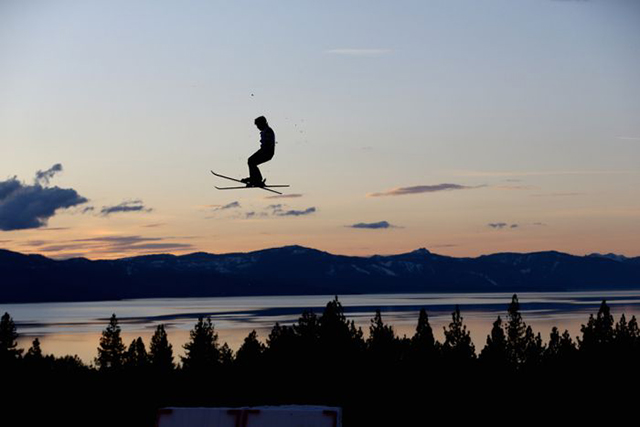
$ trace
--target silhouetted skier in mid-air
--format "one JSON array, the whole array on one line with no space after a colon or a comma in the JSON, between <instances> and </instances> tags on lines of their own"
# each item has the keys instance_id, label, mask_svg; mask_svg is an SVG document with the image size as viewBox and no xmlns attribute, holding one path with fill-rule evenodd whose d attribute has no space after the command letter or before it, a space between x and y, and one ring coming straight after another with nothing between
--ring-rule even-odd
<instances>
[{"instance_id":1,"label":"silhouetted skier in mid-air","mask_svg":"<svg viewBox=\"0 0 640 427\"><path fill-rule=\"evenodd\" d=\"M257 188L281 195L283 194L273 188L284 188L290 186L287 184L267 185L260 172L258 165L266 162L272 159L276 142L274 132L269 126L265 117L260 115L254 122L260 131L261 139L260 137L261 148L248 158L248 163L250 176L242 179L238 179L220 174L211 170L212 174L218 177L246 185L242 186L230 186L222 187L216 186L215 188L219 190L235 190L251 188Z\"/></svg>"},{"instance_id":2,"label":"silhouetted skier in mid-air","mask_svg":"<svg viewBox=\"0 0 640 427\"><path fill-rule=\"evenodd\" d=\"M265 182L258 167L258 165L271 160L274 154L275 144L275 133L269 126L265 117L264 116L260 116L253 121L260 131L260 142L261 146L259 150L249 157L248 162L250 176L241 180L249 186L253 186L264 187Z\"/></svg>"}]
</instances>

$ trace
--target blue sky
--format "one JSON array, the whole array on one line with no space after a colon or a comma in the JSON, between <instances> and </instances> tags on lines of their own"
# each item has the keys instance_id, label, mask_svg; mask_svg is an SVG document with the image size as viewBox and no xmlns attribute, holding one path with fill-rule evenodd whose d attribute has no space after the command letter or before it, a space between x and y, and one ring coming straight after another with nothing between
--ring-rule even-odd
<instances>
[{"instance_id":1,"label":"blue sky","mask_svg":"<svg viewBox=\"0 0 640 427\"><path fill-rule=\"evenodd\" d=\"M500 251L562 250L573 253L612 252L639 256L640 220L640 4L636 1L494 1L333 2L288 1L188 2L151 1L29 2L2 0L0 12L0 182L20 181L21 191L0 199L0 246L24 252L40 252L50 256L113 257L155 252L244 251L288 244L300 244L345 254L397 253L421 247L462 257ZM269 183L290 183L289 198L271 199L262 190L216 191L212 186L226 184L210 175L209 169L240 178L247 175L246 158L258 148L259 136L252 119L264 114L276 132L276 157L261 168ZM40 215L35 227L15 229L14 215ZM47 170L60 163L48 184L33 181L37 171ZM54 187L77 192L64 205ZM375 227L385 220L390 227Z\"/></svg>"}]
</instances>

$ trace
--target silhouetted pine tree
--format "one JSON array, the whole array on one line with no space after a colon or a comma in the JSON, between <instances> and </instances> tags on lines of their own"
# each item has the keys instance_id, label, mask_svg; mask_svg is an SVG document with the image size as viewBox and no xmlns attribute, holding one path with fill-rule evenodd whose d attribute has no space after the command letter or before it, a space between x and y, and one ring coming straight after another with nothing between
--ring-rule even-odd
<instances>
[{"instance_id":1,"label":"silhouetted pine tree","mask_svg":"<svg viewBox=\"0 0 640 427\"><path fill-rule=\"evenodd\" d=\"M118 325L116 315L112 314L109 324L105 330L103 330L98 349L98 357L94 359L99 370L103 371L108 370L117 370L123 367L124 362L125 346L120 335L121 330Z\"/></svg>"},{"instance_id":2,"label":"silhouetted pine tree","mask_svg":"<svg viewBox=\"0 0 640 427\"><path fill-rule=\"evenodd\" d=\"M449 325L449 328L444 327L445 341L442 348L444 358L446 362L456 364L469 362L476 359L475 348L472 342L469 332L463 322L463 318L460 313L459 307L457 304L455 310L452 314L452 321Z\"/></svg>"},{"instance_id":3,"label":"silhouetted pine tree","mask_svg":"<svg viewBox=\"0 0 640 427\"><path fill-rule=\"evenodd\" d=\"M29 372L27 373L35 377L43 375L43 369L48 366L51 366L54 360L53 356L44 357L41 347L39 339L36 337L32 342L31 346L23 357L24 364L24 368Z\"/></svg>"},{"instance_id":4,"label":"silhouetted pine tree","mask_svg":"<svg viewBox=\"0 0 640 427\"><path fill-rule=\"evenodd\" d=\"M43 354L41 348L39 339L37 337L33 340L31 348L30 347L25 355L25 359L38 360L42 359L43 358Z\"/></svg>"},{"instance_id":5,"label":"silhouetted pine tree","mask_svg":"<svg viewBox=\"0 0 640 427\"><path fill-rule=\"evenodd\" d=\"M492 370L503 370L508 368L507 343L503 327L503 323L501 318L499 315L497 319L494 323L491 331L487 338L486 344L479 355L479 359L484 366Z\"/></svg>"},{"instance_id":6,"label":"silhouetted pine tree","mask_svg":"<svg viewBox=\"0 0 640 427\"><path fill-rule=\"evenodd\" d=\"M222 366L225 367L229 367L233 364L234 356L233 352L226 342L220 347L220 361Z\"/></svg>"},{"instance_id":7,"label":"silhouetted pine tree","mask_svg":"<svg viewBox=\"0 0 640 427\"><path fill-rule=\"evenodd\" d=\"M544 352L543 358L548 362L552 364L555 364L571 360L576 356L577 349L567 329L561 336L557 327L554 326L550 334L549 342Z\"/></svg>"},{"instance_id":8,"label":"silhouetted pine tree","mask_svg":"<svg viewBox=\"0 0 640 427\"><path fill-rule=\"evenodd\" d=\"M596 317L590 314L587 325L581 325L582 339L578 338L580 352L586 355L597 356L602 356L610 348L614 338L614 321L609 308L605 300L603 300Z\"/></svg>"},{"instance_id":9,"label":"silhouetted pine tree","mask_svg":"<svg viewBox=\"0 0 640 427\"><path fill-rule=\"evenodd\" d=\"M377 309L374 317L371 321L369 338L366 340L367 349L375 361L385 363L391 362L399 358L399 348L395 334L392 326L384 324L382 318L380 309Z\"/></svg>"},{"instance_id":10,"label":"silhouetted pine tree","mask_svg":"<svg viewBox=\"0 0 640 427\"><path fill-rule=\"evenodd\" d=\"M409 359L410 363L414 369L426 370L433 367L438 358L439 348L440 344L435 340L432 328L430 324L426 310L422 308L419 313L418 323L414 335L410 340L409 353Z\"/></svg>"},{"instance_id":11,"label":"silhouetted pine tree","mask_svg":"<svg viewBox=\"0 0 640 427\"><path fill-rule=\"evenodd\" d=\"M508 363L512 365L513 367L518 368L525 362L526 358L527 345L526 336L527 327L522 319L519 302L516 294L514 294L508 309L506 329L507 349L507 355Z\"/></svg>"},{"instance_id":12,"label":"silhouetted pine tree","mask_svg":"<svg viewBox=\"0 0 640 427\"><path fill-rule=\"evenodd\" d=\"M139 337L132 341L129 347L124 356L124 366L131 369L147 369L150 365L150 359L145 347L144 343L141 337Z\"/></svg>"},{"instance_id":13,"label":"silhouetted pine tree","mask_svg":"<svg viewBox=\"0 0 640 427\"><path fill-rule=\"evenodd\" d=\"M634 351L640 350L640 331L636 317L632 315L632 317L628 324L628 330L629 336L633 344L632 346Z\"/></svg>"},{"instance_id":14,"label":"silhouetted pine tree","mask_svg":"<svg viewBox=\"0 0 640 427\"><path fill-rule=\"evenodd\" d=\"M24 349L17 349L17 340L19 336L14 322L9 313L5 312L0 321L0 363L2 362L19 359Z\"/></svg>"},{"instance_id":15,"label":"silhouetted pine tree","mask_svg":"<svg viewBox=\"0 0 640 427\"><path fill-rule=\"evenodd\" d=\"M525 334L525 351L524 364L529 371L537 369L541 365L545 349L540 332L535 336L531 326L527 326Z\"/></svg>"},{"instance_id":16,"label":"silhouetted pine tree","mask_svg":"<svg viewBox=\"0 0 640 427\"><path fill-rule=\"evenodd\" d=\"M635 316L627 323L624 313L623 313L616 325L614 331L614 340L613 351L621 364L630 365L636 365L630 362L637 360L638 354L637 350L639 337L638 336L638 328Z\"/></svg>"},{"instance_id":17,"label":"silhouetted pine tree","mask_svg":"<svg viewBox=\"0 0 640 427\"><path fill-rule=\"evenodd\" d=\"M347 321L343 308L336 295L335 299L327 304L323 313L319 320L320 325L319 336L321 348L325 356L333 360L339 359L343 360L352 359L358 355L365 347L362 330L355 327L354 321Z\"/></svg>"},{"instance_id":18,"label":"silhouetted pine tree","mask_svg":"<svg viewBox=\"0 0 640 427\"><path fill-rule=\"evenodd\" d=\"M172 372L175 368L172 345L168 341L168 337L164 325L160 324L157 328L151 339L149 354L150 364L153 369L158 372Z\"/></svg>"},{"instance_id":19,"label":"silhouetted pine tree","mask_svg":"<svg viewBox=\"0 0 640 427\"><path fill-rule=\"evenodd\" d=\"M299 343L302 349L302 353L309 355L315 353L318 347L320 338L320 322L318 316L310 310L304 310L297 323L293 325L294 332L299 338Z\"/></svg>"},{"instance_id":20,"label":"silhouetted pine tree","mask_svg":"<svg viewBox=\"0 0 640 427\"><path fill-rule=\"evenodd\" d=\"M293 357L297 343L295 331L292 326L282 325L277 321L266 340L268 353L283 358L289 358Z\"/></svg>"},{"instance_id":21,"label":"silhouetted pine tree","mask_svg":"<svg viewBox=\"0 0 640 427\"><path fill-rule=\"evenodd\" d=\"M261 362L262 356L265 350L265 345L257 339L257 332L254 330L245 338L243 343L236 353L235 363L243 369L252 368L260 364Z\"/></svg>"},{"instance_id":22,"label":"silhouetted pine tree","mask_svg":"<svg viewBox=\"0 0 640 427\"><path fill-rule=\"evenodd\" d=\"M221 355L218 340L218 336L215 330L210 317L205 318L199 317L197 322L194 327L190 332L190 341L183 346L185 350L185 356L181 356L183 369L194 373L211 371L220 365L221 361Z\"/></svg>"}]
</instances>

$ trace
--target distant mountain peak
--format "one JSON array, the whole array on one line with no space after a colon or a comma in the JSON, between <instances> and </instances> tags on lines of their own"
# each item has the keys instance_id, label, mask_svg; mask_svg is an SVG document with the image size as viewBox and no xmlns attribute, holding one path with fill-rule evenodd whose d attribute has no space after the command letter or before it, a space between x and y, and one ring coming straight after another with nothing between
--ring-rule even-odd
<instances>
[{"instance_id":1,"label":"distant mountain peak","mask_svg":"<svg viewBox=\"0 0 640 427\"><path fill-rule=\"evenodd\" d=\"M617 261L623 262L629 259L626 256L612 253L603 254L597 253L592 253L586 256L590 257L601 258L605 258Z\"/></svg>"},{"instance_id":2,"label":"distant mountain peak","mask_svg":"<svg viewBox=\"0 0 640 427\"><path fill-rule=\"evenodd\" d=\"M423 247L424 248L419 248L409 253L412 253L410 254L423 255L430 255L431 253L430 251Z\"/></svg>"}]
</instances>

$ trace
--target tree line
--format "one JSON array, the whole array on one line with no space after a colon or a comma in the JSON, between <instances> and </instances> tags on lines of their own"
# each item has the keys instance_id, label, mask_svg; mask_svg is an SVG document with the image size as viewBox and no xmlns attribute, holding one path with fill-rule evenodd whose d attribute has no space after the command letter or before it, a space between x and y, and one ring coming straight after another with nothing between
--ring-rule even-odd
<instances>
[{"instance_id":1,"label":"tree line","mask_svg":"<svg viewBox=\"0 0 640 427\"><path fill-rule=\"evenodd\" d=\"M220 341L210 317L199 317L191 332L182 356L176 359L164 325L158 325L148 347L140 337L125 346L115 313L102 333L96 358L89 366L76 356L44 355L36 337L26 352L17 345L18 331L9 314L5 312L0 322L0 374L5 378L13 378L23 388L25 380L54 392L57 380L76 386L68 397L73 402L82 402L87 409L96 406L90 396L127 396L121 408L102 419L124 425L122 416L136 425L154 425L156 409L166 406L239 406L273 404L325 404L344 407L345 425L356 425L365 420L371 425L397 422L399 417L410 417L407 413L390 410L415 402L432 401L443 407L453 402L445 397L464 389L476 395L466 403L480 404L494 392L501 392L515 382L527 385L504 399L514 399L521 394L551 396L573 386L574 391L585 385L593 385L592 378L639 378L640 332L635 315L628 321L623 313L616 323L605 300L595 316L591 313L575 342L568 332L554 326L546 343L523 320L517 295L513 295L504 320L498 315L482 349L477 351L457 305L440 342L436 339L425 308L420 311L414 335L399 337L392 326L384 323L381 311L377 310L370 323L368 337L347 318L337 297L328 303L320 315L310 311L303 312L296 323L289 325L275 324L263 344L254 329L235 353ZM50 402L60 402L64 396L53 396Z\"/></svg>"}]
</instances>

